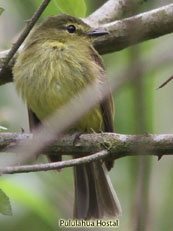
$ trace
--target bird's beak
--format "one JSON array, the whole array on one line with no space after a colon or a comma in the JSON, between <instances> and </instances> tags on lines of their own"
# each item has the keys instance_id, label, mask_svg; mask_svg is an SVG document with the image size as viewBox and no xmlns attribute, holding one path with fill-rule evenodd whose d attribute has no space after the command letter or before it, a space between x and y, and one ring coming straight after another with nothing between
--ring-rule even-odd
<instances>
[{"instance_id":1,"label":"bird's beak","mask_svg":"<svg viewBox=\"0 0 173 231\"><path fill-rule=\"evenodd\" d=\"M96 30L94 30L87 32L87 35L90 36L100 36L105 35L110 33L108 31L95 29Z\"/></svg>"}]
</instances>

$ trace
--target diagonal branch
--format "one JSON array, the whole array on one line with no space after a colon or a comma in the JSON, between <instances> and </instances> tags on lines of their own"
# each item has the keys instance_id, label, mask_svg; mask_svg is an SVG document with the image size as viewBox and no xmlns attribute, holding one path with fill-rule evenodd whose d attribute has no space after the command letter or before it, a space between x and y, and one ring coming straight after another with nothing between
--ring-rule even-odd
<instances>
[{"instance_id":1,"label":"diagonal branch","mask_svg":"<svg viewBox=\"0 0 173 231\"><path fill-rule=\"evenodd\" d=\"M129 46L161 36L173 32L173 18L172 14L173 10L173 4L169 4L169 5L150 11L128 18L103 25L102 24L102 28L106 28L112 32L108 36L104 36L95 40L95 46L98 51L103 54L116 51L121 50ZM4 84L12 80L12 75L11 70L12 66L8 66L5 70L3 76L0 76L0 85ZM0 53L0 65L6 53L5 51L4 51Z\"/></svg>"},{"instance_id":2,"label":"diagonal branch","mask_svg":"<svg viewBox=\"0 0 173 231\"><path fill-rule=\"evenodd\" d=\"M16 43L14 43L12 47L6 57L4 58L3 63L1 67L0 74L0 78L3 75L6 69L8 64L15 54L18 49L25 39L37 21L41 15L44 10L47 6L51 0L44 0L38 9L34 14L33 16L28 22L23 31L18 39Z\"/></svg>"},{"instance_id":3,"label":"diagonal branch","mask_svg":"<svg viewBox=\"0 0 173 231\"><path fill-rule=\"evenodd\" d=\"M124 16L129 16L133 13L135 9L139 7L139 5L143 3L146 0L125 0L127 1L121 0L109 0L105 3L99 8L85 19L84 20L84 21L92 26L98 26L96 25L107 23L123 17Z\"/></svg>"},{"instance_id":4,"label":"diagonal branch","mask_svg":"<svg viewBox=\"0 0 173 231\"><path fill-rule=\"evenodd\" d=\"M160 36L171 33L173 32L173 4L169 4L169 5L134 16L121 20L120 20L106 24L104 24L104 28L111 32L108 36L101 37L95 40L95 46L98 51L102 54L121 50L127 47L141 42L160 37Z\"/></svg>"}]
</instances>

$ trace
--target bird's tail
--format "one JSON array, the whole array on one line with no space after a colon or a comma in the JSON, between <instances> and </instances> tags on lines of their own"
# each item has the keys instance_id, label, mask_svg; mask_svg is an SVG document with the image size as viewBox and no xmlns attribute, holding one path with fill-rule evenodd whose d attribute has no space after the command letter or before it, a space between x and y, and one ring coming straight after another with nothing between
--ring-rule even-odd
<instances>
[{"instance_id":1,"label":"bird's tail","mask_svg":"<svg viewBox=\"0 0 173 231\"><path fill-rule=\"evenodd\" d=\"M75 189L74 213L74 219L99 219L104 217L111 218L115 218L121 214L121 206L108 175L106 167L99 161L91 163L74 167Z\"/></svg>"}]
</instances>

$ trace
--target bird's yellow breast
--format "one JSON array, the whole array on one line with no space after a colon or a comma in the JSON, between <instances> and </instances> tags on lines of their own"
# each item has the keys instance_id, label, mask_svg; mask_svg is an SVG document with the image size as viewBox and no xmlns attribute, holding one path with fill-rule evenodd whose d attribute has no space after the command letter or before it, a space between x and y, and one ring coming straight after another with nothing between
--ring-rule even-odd
<instances>
[{"instance_id":1,"label":"bird's yellow breast","mask_svg":"<svg viewBox=\"0 0 173 231\"><path fill-rule=\"evenodd\" d=\"M98 85L100 84L100 80L96 78L100 73L99 67L94 61L88 60L89 55L89 51L84 45L83 49L76 53L76 46L72 44L66 45L63 43L55 41L47 41L38 46L36 46L31 49L25 49L18 58L13 70L14 76L14 80L18 92L26 102L28 106L36 115L42 121L56 110L60 108L72 98L78 94L89 83L93 81L98 81ZM99 105L97 105L83 117L80 120L75 126L75 130L91 132L91 128L97 131L103 130L103 120L101 110Z\"/></svg>"}]
</instances>

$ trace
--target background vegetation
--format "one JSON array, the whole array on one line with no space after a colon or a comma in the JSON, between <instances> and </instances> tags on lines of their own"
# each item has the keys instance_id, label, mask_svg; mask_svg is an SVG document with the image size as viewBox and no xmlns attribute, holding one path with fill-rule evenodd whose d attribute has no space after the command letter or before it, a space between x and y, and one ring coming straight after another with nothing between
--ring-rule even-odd
<instances>
[{"instance_id":1,"label":"background vegetation","mask_svg":"<svg viewBox=\"0 0 173 231\"><path fill-rule=\"evenodd\" d=\"M114 93L115 109L115 128L117 133L134 134L143 132L150 133L173 133L172 82L162 89L156 90L160 84L173 74L173 70L172 61L169 57L172 50L172 34L170 34L115 53L109 54L103 56L108 77L115 76L127 67L131 66L134 62L139 61L135 69L137 73L133 70L130 71L127 77L128 82L126 83ZM135 230L135 226L138 215L138 208L136 202L141 195L140 200L146 214L147 230L158 231L166 230L171 231L173 226L173 221L172 217L173 209L173 201L172 197L173 193L173 160L171 156L165 156L159 162L156 157L144 158L128 157L117 160L114 168L110 173L111 178L116 190L122 205L123 214L120 218L120 227L116 230ZM0 186L7 194L10 198L13 211L13 216L6 216L0 215L0 230L12 231L23 230L27 231L32 230L53 231L58 229L58 218L68 218L72 216L73 198L73 179L72 168L61 171L62 172L58 174L52 171L46 172L23 174L18 174L10 176L1 176L0 181ZM10 47L17 37L20 31L25 26L25 21L31 17L42 0L1 0L0 4L5 10L0 17L0 49L4 50ZM28 121L26 107L16 93L12 83L0 87L0 125L8 128L8 131L21 131L21 128L28 132ZM82 4L77 11L71 13L80 16L84 16L86 9L86 15L88 15L100 6L105 1L93 0L86 0L87 9ZM173 2L170 0L152 0L144 3L141 8L137 9L137 12L142 12ZM46 16L60 13L60 9L52 1L49 5L41 17L40 21L44 20ZM161 64L154 68L150 68L155 61ZM48 161L42 157L33 162ZM143 67L140 61L145 60L148 65ZM0 157L5 159L5 153Z\"/></svg>"}]
</instances>

